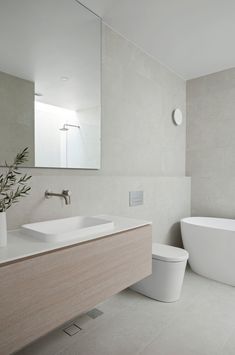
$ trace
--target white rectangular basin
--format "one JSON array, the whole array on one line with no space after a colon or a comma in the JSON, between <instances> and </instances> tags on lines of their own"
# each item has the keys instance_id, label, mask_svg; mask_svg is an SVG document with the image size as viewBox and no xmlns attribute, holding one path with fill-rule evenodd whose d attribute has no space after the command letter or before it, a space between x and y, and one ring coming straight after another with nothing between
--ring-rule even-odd
<instances>
[{"instance_id":1,"label":"white rectangular basin","mask_svg":"<svg viewBox=\"0 0 235 355\"><path fill-rule=\"evenodd\" d=\"M108 232L114 228L114 223L111 221L96 217L75 216L77 217L72 217L54 220L45 221L36 223L22 225L22 231L28 235L32 237L40 240L46 242L66 242L66 241L78 239L78 241L90 239L91 236L100 233Z\"/></svg>"}]
</instances>

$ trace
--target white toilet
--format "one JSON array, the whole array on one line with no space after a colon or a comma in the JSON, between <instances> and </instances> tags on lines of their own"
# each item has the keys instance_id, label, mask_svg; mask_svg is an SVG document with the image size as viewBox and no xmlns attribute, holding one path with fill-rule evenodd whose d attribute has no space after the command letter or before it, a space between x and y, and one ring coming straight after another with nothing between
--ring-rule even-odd
<instances>
[{"instance_id":1,"label":"white toilet","mask_svg":"<svg viewBox=\"0 0 235 355\"><path fill-rule=\"evenodd\" d=\"M183 249L167 245L157 243L153 243L152 248L152 275L146 278L131 286L131 290L132 289L149 297L153 299L165 302L172 302L177 301L180 297L187 261L189 255L187 251Z\"/></svg>"}]
</instances>

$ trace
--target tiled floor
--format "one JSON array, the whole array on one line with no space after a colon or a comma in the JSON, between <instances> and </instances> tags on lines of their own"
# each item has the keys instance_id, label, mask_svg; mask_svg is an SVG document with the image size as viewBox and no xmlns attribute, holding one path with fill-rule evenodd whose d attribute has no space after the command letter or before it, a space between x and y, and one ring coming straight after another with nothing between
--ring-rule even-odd
<instances>
[{"instance_id":1,"label":"tiled floor","mask_svg":"<svg viewBox=\"0 0 235 355\"><path fill-rule=\"evenodd\" d=\"M93 320L87 315L76 318L76 324L83 329L71 337L66 334L59 328L16 354L19 355L138 355L235 355L235 287L228 286L200 277L187 269L181 300L175 303L168 304L154 301L127 289L96 307L104 313Z\"/></svg>"}]
</instances>

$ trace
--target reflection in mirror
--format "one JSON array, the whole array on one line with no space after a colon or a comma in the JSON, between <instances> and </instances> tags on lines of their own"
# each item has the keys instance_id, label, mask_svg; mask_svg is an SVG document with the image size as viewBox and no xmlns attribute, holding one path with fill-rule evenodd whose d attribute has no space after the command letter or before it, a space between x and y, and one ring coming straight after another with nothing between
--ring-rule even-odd
<instances>
[{"instance_id":1,"label":"reflection in mirror","mask_svg":"<svg viewBox=\"0 0 235 355\"><path fill-rule=\"evenodd\" d=\"M0 5L0 163L12 159L21 148L29 147L30 155L28 166L37 167L51 167L95 169L100 168L100 108L101 24L100 19L81 5L75 0L17 0L1 0Z\"/></svg>"}]
</instances>

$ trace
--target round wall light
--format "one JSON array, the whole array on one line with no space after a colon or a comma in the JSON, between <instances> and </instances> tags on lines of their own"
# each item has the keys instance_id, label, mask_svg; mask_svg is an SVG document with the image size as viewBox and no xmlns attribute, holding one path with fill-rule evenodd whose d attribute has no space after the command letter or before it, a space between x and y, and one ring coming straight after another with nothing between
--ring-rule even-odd
<instances>
[{"instance_id":1,"label":"round wall light","mask_svg":"<svg viewBox=\"0 0 235 355\"><path fill-rule=\"evenodd\" d=\"M172 114L173 122L178 126L182 124L183 120L183 116L182 111L178 108L174 110Z\"/></svg>"}]
</instances>

